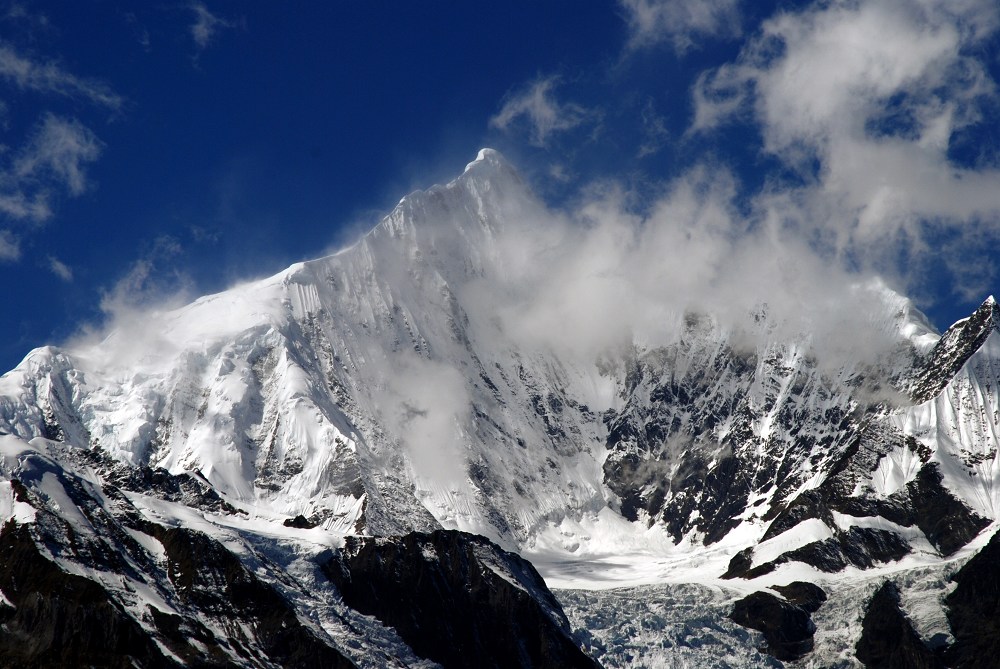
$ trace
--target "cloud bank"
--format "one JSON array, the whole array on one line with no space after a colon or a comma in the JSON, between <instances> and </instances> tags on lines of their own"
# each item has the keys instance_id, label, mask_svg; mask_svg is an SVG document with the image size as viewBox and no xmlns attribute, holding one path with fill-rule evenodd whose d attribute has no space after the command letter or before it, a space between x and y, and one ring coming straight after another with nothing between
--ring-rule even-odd
<instances>
[{"instance_id":1,"label":"cloud bank","mask_svg":"<svg viewBox=\"0 0 1000 669\"><path fill-rule=\"evenodd\" d=\"M708 137L723 124L753 123L762 136L764 151L777 158L803 181L800 188L776 187L758 197L757 205L771 218L843 261L890 275L915 288L934 267L951 274L952 290L968 298L985 290L996 277L995 265L983 253L1000 238L1000 175L995 152L961 160L954 152L996 117L997 89L982 59L986 42L995 37L1000 20L1000 5L972 0L948 3L915 0L821 3L797 12L781 13L765 22L760 32L745 46L739 60L702 74L694 90L694 120L690 133Z\"/></svg>"}]
</instances>

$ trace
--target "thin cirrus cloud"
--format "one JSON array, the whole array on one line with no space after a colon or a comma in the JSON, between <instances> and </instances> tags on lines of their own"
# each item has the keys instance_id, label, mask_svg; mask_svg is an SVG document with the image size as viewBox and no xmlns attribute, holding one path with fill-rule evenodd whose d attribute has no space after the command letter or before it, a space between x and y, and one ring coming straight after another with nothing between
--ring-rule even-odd
<instances>
[{"instance_id":1,"label":"thin cirrus cloud","mask_svg":"<svg viewBox=\"0 0 1000 669\"><path fill-rule=\"evenodd\" d=\"M19 183L58 183L73 196L82 194L87 188L86 166L100 156L103 146L99 139L79 121L46 114L32 137L12 165L12 172Z\"/></svg>"},{"instance_id":2,"label":"thin cirrus cloud","mask_svg":"<svg viewBox=\"0 0 1000 669\"><path fill-rule=\"evenodd\" d=\"M41 223L53 216L52 200L56 193L65 191L73 196L81 195L88 187L86 168L100 157L103 145L94 133L77 121L46 113L38 124L31 137L0 172L0 213L9 219ZM20 254L0 255L9 259L16 259ZM15 237L8 231L8 242Z\"/></svg>"},{"instance_id":3,"label":"thin cirrus cloud","mask_svg":"<svg viewBox=\"0 0 1000 669\"><path fill-rule=\"evenodd\" d=\"M78 77L66 71L53 62L42 62L23 56L8 46L0 45L0 77L20 89L86 100L90 102L112 110L119 110L124 102L123 98L102 82Z\"/></svg>"},{"instance_id":4,"label":"thin cirrus cloud","mask_svg":"<svg viewBox=\"0 0 1000 669\"><path fill-rule=\"evenodd\" d=\"M667 42L679 53L683 53L697 46L699 39L712 36L735 37L741 34L741 19L738 0L620 0L620 5L624 11L630 34L627 47L630 51L645 48Z\"/></svg>"},{"instance_id":5,"label":"thin cirrus cloud","mask_svg":"<svg viewBox=\"0 0 1000 669\"><path fill-rule=\"evenodd\" d=\"M6 222L6 229L0 231L0 261L13 262L21 259L21 237L29 230L53 217L55 200L61 195L79 196L89 188L88 167L100 157L105 146L92 131L77 119L46 111L41 113L33 128L19 147L7 150L0 161L0 221ZM83 101L113 112L121 111L125 100L103 82L79 77L65 70L55 63L26 56L7 45L0 45L0 80L18 91ZM65 273L53 268L57 276L65 279Z\"/></svg>"},{"instance_id":6,"label":"thin cirrus cloud","mask_svg":"<svg viewBox=\"0 0 1000 669\"><path fill-rule=\"evenodd\" d=\"M194 13L195 21L190 27L191 36L199 50L203 50L209 46L220 30L233 28L237 25L233 22L215 15L204 4L195 2L190 5L190 9Z\"/></svg>"},{"instance_id":7,"label":"thin cirrus cloud","mask_svg":"<svg viewBox=\"0 0 1000 669\"><path fill-rule=\"evenodd\" d=\"M0 261L15 261L20 258L21 252L19 241L7 230L0 230ZM3 202L0 202L1 207Z\"/></svg>"},{"instance_id":8,"label":"thin cirrus cloud","mask_svg":"<svg viewBox=\"0 0 1000 669\"><path fill-rule=\"evenodd\" d=\"M978 264L985 273L972 277L954 275L956 293L985 289L992 277L992 263L976 263L987 243L1000 237L1000 176L996 156L981 156L973 165L957 164L948 150L966 132L984 120L986 110L997 103L997 87L979 57L983 43L1000 28L1000 8L993 2L967 1L948 3L911 0L823 3L795 13L782 13L766 21L736 61L702 74L694 89L695 116L690 134L706 133L730 121L750 121L758 126L765 150L804 177L804 187L771 190L757 199L769 220L794 227L837 256L891 274L912 286L933 260L946 270ZM943 248L941 238L952 240Z\"/></svg>"},{"instance_id":9,"label":"thin cirrus cloud","mask_svg":"<svg viewBox=\"0 0 1000 669\"><path fill-rule=\"evenodd\" d=\"M527 129L530 143L536 146L547 147L552 135L578 127L593 118L595 112L575 103L559 101L555 95L555 90L559 84L559 79L556 75L537 79L507 95L504 100L499 112L489 120L490 126L505 131L512 130L521 123Z\"/></svg>"},{"instance_id":10,"label":"thin cirrus cloud","mask_svg":"<svg viewBox=\"0 0 1000 669\"><path fill-rule=\"evenodd\" d=\"M48 260L48 267L50 271L63 281L68 282L72 282L73 278L73 273L71 268L57 258L49 255Z\"/></svg>"}]
</instances>

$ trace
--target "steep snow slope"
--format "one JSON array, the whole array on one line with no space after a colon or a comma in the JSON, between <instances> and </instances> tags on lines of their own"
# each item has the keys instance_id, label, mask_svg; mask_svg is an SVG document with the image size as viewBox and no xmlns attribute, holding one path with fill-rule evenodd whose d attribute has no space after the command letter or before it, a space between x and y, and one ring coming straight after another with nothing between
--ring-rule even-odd
<instances>
[{"instance_id":1,"label":"steep snow slope","mask_svg":"<svg viewBox=\"0 0 1000 669\"><path fill-rule=\"evenodd\" d=\"M121 322L104 340L38 349L0 380L0 436L7 454L3 477L23 484L77 533L93 535L80 501L44 475L25 477L31 462L95 491L110 486L127 497L129 513L168 527L199 529L252 566L267 554L266 583L283 583L286 568L308 585L311 561L352 534L393 535L448 527L484 535L531 558L552 585L579 587L698 582L741 594L796 579L846 587L867 571L865 579L968 557L982 542L981 530L997 520L1000 353L1000 319L993 299L939 338L907 300L876 283L854 287L857 299L881 305L866 326L881 342L875 354L849 342L833 355L816 343L822 334L789 327L763 305L739 324L693 309L664 316L663 338L634 337L594 352L536 337L518 318L536 269L565 238L545 227L559 216L545 209L498 153L485 149L454 182L411 194L355 246L176 309ZM26 527L35 513L11 489L0 511ZM317 620L328 614L302 587L291 587L299 614ZM130 529L153 557L162 553L157 535ZM87 493L114 518L124 512L103 493ZM122 590L102 574L103 588Z\"/></svg>"},{"instance_id":2,"label":"steep snow slope","mask_svg":"<svg viewBox=\"0 0 1000 669\"><path fill-rule=\"evenodd\" d=\"M938 394L915 406L909 407L893 416L893 424L905 434L913 437L931 453L929 461L938 464L946 486L953 491L971 508L981 515L993 519L1000 517L1000 463L997 456L1000 445L1000 390L997 383L1000 378L1000 308L991 296L970 319L960 322L952 329L953 335L944 341L934 357L957 358L963 363ZM915 475L912 465L907 466L907 456L899 457L894 453L886 456L899 473L892 481L892 485L899 486Z\"/></svg>"},{"instance_id":3,"label":"steep snow slope","mask_svg":"<svg viewBox=\"0 0 1000 669\"><path fill-rule=\"evenodd\" d=\"M601 479L603 425L585 402L613 403L613 384L593 369L496 346L497 325L470 322L457 296L473 280L511 270L497 263L500 227L528 224L540 208L500 156L486 149L456 182L406 197L391 214L355 246L335 256L293 266L278 275L202 299L180 310L151 315L148 322L114 331L105 341L72 350L39 349L0 382L0 429L23 437L50 436L81 448L96 448L120 462L202 474L226 498L290 515L304 514L338 531L364 527L379 533L446 525L518 542L548 515L603 507L609 497Z\"/></svg>"},{"instance_id":4,"label":"steep snow slope","mask_svg":"<svg viewBox=\"0 0 1000 669\"><path fill-rule=\"evenodd\" d=\"M859 286L886 304L881 330L898 340L898 351L877 367L859 358L828 365L815 358L807 332L790 341L773 340L774 323L764 308L737 331L706 314L684 313L675 343L610 349L591 360L510 334L512 325L475 301L520 290L513 278L535 260L511 243L552 218L498 153L485 149L455 182L406 196L387 218L352 248L168 312L150 314L146 322L123 325L104 340L68 350L39 349L0 381L0 429L27 438L42 436L97 450L124 464L198 473L228 500L291 516L302 514L332 530L389 533L444 525L526 547L545 533L544 545L584 550L598 526L619 537L617 514L637 523L630 543L659 542L644 527L662 528L675 542L714 543L742 525L734 539L751 542L784 504L820 482L843 455L872 408L886 399L885 384L903 375L932 337L910 303L879 286ZM889 487L908 473L882 472Z\"/></svg>"}]
</instances>

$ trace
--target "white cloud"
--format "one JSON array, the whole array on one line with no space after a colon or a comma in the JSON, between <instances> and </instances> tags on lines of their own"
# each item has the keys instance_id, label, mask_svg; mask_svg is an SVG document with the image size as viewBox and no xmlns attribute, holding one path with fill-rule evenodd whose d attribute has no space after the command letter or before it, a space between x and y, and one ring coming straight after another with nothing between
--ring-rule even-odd
<instances>
[{"instance_id":1,"label":"white cloud","mask_svg":"<svg viewBox=\"0 0 1000 669\"><path fill-rule=\"evenodd\" d=\"M489 120L490 126L506 131L521 120L527 123L531 143L537 146L546 146L551 135L577 127L592 117L593 113L580 105L570 102L564 103L557 100L554 95L554 89L559 85L559 79L556 75L538 79L518 90L507 95L499 112Z\"/></svg>"},{"instance_id":2,"label":"white cloud","mask_svg":"<svg viewBox=\"0 0 1000 669\"><path fill-rule=\"evenodd\" d=\"M19 241L9 230L0 230L0 262L8 261L6 262L17 261L20 257L21 253Z\"/></svg>"},{"instance_id":3,"label":"white cloud","mask_svg":"<svg viewBox=\"0 0 1000 669\"><path fill-rule=\"evenodd\" d=\"M18 182L46 180L65 188L72 195L81 195L87 189L86 165L96 160L100 155L103 145L92 132L75 119L68 119L46 114L31 140L14 161L12 168L13 175Z\"/></svg>"},{"instance_id":4,"label":"white cloud","mask_svg":"<svg viewBox=\"0 0 1000 669\"><path fill-rule=\"evenodd\" d=\"M116 111L121 108L124 102L123 98L101 81L80 78L62 69L54 62L37 62L18 53L9 46L0 45L0 76L22 89L74 98L81 98Z\"/></svg>"},{"instance_id":5,"label":"white cloud","mask_svg":"<svg viewBox=\"0 0 1000 669\"><path fill-rule=\"evenodd\" d=\"M200 51L207 48L213 39L220 30L235 27L235 23L215 15L201 2L191 3L190 8L195 16L195 21L190 27L191 36Z\"/></svg>"},{"instance_id":6,"label":"white cloud","mask_svg":"<svg viewBox=\"0 0 1000 669\"><path fill-rule=\"evenodd\" d=\"M984 105L997 103L996 87L978 57L977 47L1000 26L1000 7L993 2L934 2L930 0L870 0L820 3L798 13L781 13L765 22L760 35L747 46L738 61L703 75L696 86L694 132L705 131L732 119L752 118L760 127L765 149L799 172L807 184L799 189L769 192L757 200L773 220L780 220L844 259L916 281L937 246L937 237L957 234L969 241L953 250L975 255L984 235L1000 236L1000 172L994 163L973 167L953 163L947 151L957 135L983 121Z\"/></svg>"},{"instance_id":7,"label":"white cloud","mask_svg":"<svg viewBox=\"0 0 1000 669\"><path fill-rule=\"evenodd\" d=\"M403 447L418 484L425 489L461 489L465 481L467 465L461 426L468 416L471 402L465 379L460 372L443 363L421 357L415 353L396 353L386 360L376 392L377 406L382 407L383 418L393 434L401 435ZM380 363L371 361L376 367Z\"/></svg>"},{"instance_id":8,"label":"white cloud","mask_svg":"<svg viewBox=\"0 0 1000 669\"><path fill-rule=\"evenodd\" d=\"M52 256L48 256L48 267L57 277L66 282L71 282L73 279L73 273L71 268L63 262Z\"/></svg>"},{"instance_id":9,"label":"white cloud","mask_svg":"<svg viewBox=\"0 0 1000 669\"><path fill-rule=\"evenodd\" d=\"M513 340L528 350L545 349L576 359L596 360L635 346L644 349L676 344L691 312L711 315L742 347L777 341L806 341L805 332L825 365L877 360L900 343L894 322L886 318L886 293L871 272L850 271L817 253L803 236L782 234L760 214L748 215L741 209L738 178L716 163L704 163L667 183L659 194L637 209L638 198L616 181L594 184L577 202L561 210L521 207L505 218L503 230L491 238L492 262L460 291L460 301L469 314L473 340L503 346ZM753 317L764 309L768 317L762 322Z\"/></svg>"},{"instance_id":10,"label":"white cloud","mask_svg":"<svg viewBox=\"0 0 1000 669\"><path fill-rule=\"evenodd\" d=\"M48 201L48 193L44 191L35 192L30 194L23 192L20 185L6 173L0 173L0 213L11 219L23 219L38 222L44 221L51 217L52 211ZM12 188L7 192L1 192L7 188Z\"/></svg>"},{"instance_id":11,"label":"white cloud","mask_svg":"<svg viewBox=\"0 0 1000 669\"><path fill-rule=\"evenodd\" d=\"M697 38L711 36L737 37L741 31L741 20L738 0L620 0L620 4L625 11L630 33L628 48L634 50L648 47L668 41L679 54L695 47Z\"/></svg>"},{"instance_id":12,"label":"white cloud","mask_svg":"<svg viewBox=\"0 0 1000 669\"><path fill-rule=\"evenodd\" d=\"M637 155L640 158L658 153L668 141L670 134L666 126L666 119L657 112L652 100L647 100L642 110L641 117L643 128L643 139Z\"/></svg>"},{"instance_id":13,"label":"white cloud","mask_svg":"<svg viewBox=\"0 0 1000 669\"><path fill-rule=\"evenodd\" d=\"M73 196L81 195L88 187L86 165L98 159L103 146L93 133L74 119L68 119L46 114L25 146L12 156L10 163L0 169L0 214L9 219L41 223L53 215L51 201L55 193L64 191Z\"/></svg>"},{"instance_id":14,"label":"white cloud","mask_svg":"<svg viewBox=\"0 0 1000 669\"><path fill-rule=\"evenodd\" d=\"M30 134L21 145L13 148L5 146L0 154L0 217L9 222L39 224L53 217L53 201L63 193L77 197L88 189L87 167L99 158L104 146L94 133L77 120L46 112L41 115ZM78 77L64 70L55 62L45 62L23 55L8 45L0 44L0 78L12 88L52 96L59 96L89 103L118 112L124 104L124 99L103 82ZM16 261L20 256L20 248L8 232L0 250L3 259ZM6 19L31 19L22 6L12 4ZM4 120L8 108L0 101L0 120Z\"/></svg>"}]
</instances>

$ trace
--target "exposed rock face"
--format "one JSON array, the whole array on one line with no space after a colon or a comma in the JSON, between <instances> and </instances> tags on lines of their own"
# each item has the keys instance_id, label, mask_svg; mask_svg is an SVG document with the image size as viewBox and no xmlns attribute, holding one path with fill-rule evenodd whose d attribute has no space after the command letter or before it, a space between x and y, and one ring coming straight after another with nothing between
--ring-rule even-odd
<instances>
[{"instance_id":1,"label":"exposed rock face","mask_svg":"<svg viewBox=\"0 0 1000 669\"><path fill-rule=\"evenodd\" d=\"M578 648L561 608L531 564L482 538L455 531L437 531L430 534L416 533L393 539L348 538L346 547L323 565L324 571L337 586L348 605L395 628L417 654L435 661L446 667L577 667L591 669L599 666Z\"/></svg>"},{"instance_id":2,"label":"exposed rock face","mask_svg":"<svg viewBox=\"0 0 1000 669\"><path fill-rule=\"evenodd\" d=\"M33 667L81 666L161 668L181 666L164 656L151 637L101 586L83 577L67 573L40 552L27 527L9 520L0 531L0 589L11 605L0 605L0 662L5 666Z\"/></svg>"},{"instance_id":3,"label":"exposed rock face","mask_svg":"<svg viewBox=\"0 0 1000 669\"><path fill-rule=\"evenodd\" d=\"M289 603L274 587L263 582L246 568L241 561L217 541L199 532L183 528L165 528L151 523L144 526L144 530L161 542L166 552L169 579L180 599L197 616L207 620L224 630L232 647L249 664L256 659L255 645L267 659L283 667L352 669L356 666L300 621ZM179 627L185 620L167 615L157 618L158 627L171 641L180 642ZM191 621L192 627L204 629L201 624Z\"/></svg>"},{"instance_id":4,"label":"exposed rock face","mask_svg":"<svg viewBox=\"0 0 1000 669\"><path fill-rule=\"evenodd\" d=\"M862 635L856 646L856 657L869 669L942 669L945 665L919 637L900 607L900 597L898 589L891 581L886 581L876 592L870 600L864 616Z\"/></svg>"},{"instance_id":5,"label":"exposed rock face","mask_svg":"<svg viewBox=\"0 0 1000 669\"><path fill-rule=\"evenodd\" d=\"M784 553L773 560L751 567L753 550L749 548L733 557L723 578L753 578L770 573L779 565L794 561L805 563L825 572L832 573L838 572L850 566L866 569L878 564L899 560L910 552L910 545L895 532L873 528L852 527L845 531L837 531L831 538L810 543Z\"/></svg>"},{"instance_id":6,"label":"exposed rock face","mask_svg":"<svg viewBox=\"0 0 1000 669\"><path fill-rule=\"evenodd\" d=\"M947 615L955 641L945 655L950 666L974 669L995 667L1000 659L1000 532L987 545L954 575L955 589L946 597Z\"/></svg>"},{"instance_id":7,"label":"exposed rock face","mask_svg":"<svg viewBox=\"0 0 1000 669\"><path fill-rule=\"evenodd\" d=\"M43 474L44 491L61 496L63 512L72 504L87 521L75 527L47 509L38 492L13 479L10 487L16 502L34 509L34 522L23 524L10 519L0 531L0 590L13 606L0 605L0 661L16 666L128 666L157 667L184 666L259 666L355 668L330 640L303 623L285 596L253 573L226 546L196 530L162 526L144 519L121 492L110 486L100 493L65 472L50 470ZM67 572L61 563L83 571L85 576ZM164 562L149 548L162 547ZM99 527L99 535L83 531ZM166 656L158 644L170 650Z\"/></svg>"},{"instance_id":8,"label":"exposed rock face","mask_svg":"<svg viewBox=\"0 0 1000 669\"><path fill-rule=\"evenodd\" d=\"M151 522L121 491L108 484L100 491L36 454L26 454L21 461L32 488L15 479L0 488L0 504L21 510L0 531L0 666L95 666L152 668L185 666L353 669L356 665L315 619L337 619L353 652L381 636L391 645L361 654L367 667L392 665L409 652L392 633L372 629L356 612L373 615L392 627L415 652L447 666L598 667L575 643L561 608L531 564L480 537L449 531L376 539L353 538L335 558L324 552L323 569L341 589L344 603L329 586L309 589L300 579L283 573L250 546L238 544L239 553L201 531ZM60 498L59 512L79 515L75 525L47 508L45 498ZM315 618L303 618L294 604L312 597ZM60 565L71 565L85 575L70 574ZM314 561L309 568L322 580Z\"/></svg>"},{"instance_id":9,"label":"exposed rock face","mask_svg":"<svg viewBox=\"0 0 1000 669\"><path fill-rule=\"evenodd\" d=\"M909 392L917 404L927 401L940 393L975 352L980 349L995 329L1000 328L1000 307L994 298L990 297L968 318L953 325L940 339L911 383Z\"/></svg>"},{"instance_id":10,"label":"exposed rock face","mask_svg":"<svg viewBox=\"0 0 1000 669\"><path fill-rule=\"evenodd\" d=\"M772 594L763 591L759 591L737 600L729 617L736 623L762 632L767 645L763 650L778 659L785 661L797 660L811 651L814 645L813 638L816 628L811 619L810 610L815 602L815 594L811 593L805 607L784 600Z\"/></svg>"},{"instance_id":11,"label":"exposed rock face","mask_svg":"<svg viewBox=\"0 0 1000 669\"><path fill-rule=\"evenodd\" d=\"M950 556L967 544L983 529L990 524L989 520L975 513L948 491L942 484L942 476L936 463L929 463L921 468L915 479L907 484L907 492L911 501L912 514L912 522L922 530L929 541L945 556Z\"/></svg>"},{"instance_id":12,"label":"exposed rock face","mask_svg":"<svg viewBox=\"0 0 1000 669\"><path fill-rule=\"evenodd\" d=\"M789 602L801 608L811 614L816 612L828 598L823 589L812 583L800 581L796 581L785 585L772 586L772 589L778 592Z\"/></svg>"},{"instance_id":13,"label":"exposed rock face","mask_svg":"<svg viewBox=\"0 0 1000 669\"><path fill-rule=\"evenodd\" d=\"M627 518L663 523L677 541L693 530L703 535L706 545L718 541L745 518L750 495L771 493L758 515L801 485L811 473L825 466L848 444L863 409L849 386L827 377L808 356L804 347L793 342L777 343L747 351L733 343L710 317L688 313L679 343L640 353L627 363L622 393L625 403L621 410L605 417L608 427L607 447L610 452L604 466L605 482L622 500L621 513ZM863 380L860 372L848 372L856 386Z\"/></svg>"}]
</instances>

